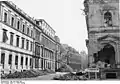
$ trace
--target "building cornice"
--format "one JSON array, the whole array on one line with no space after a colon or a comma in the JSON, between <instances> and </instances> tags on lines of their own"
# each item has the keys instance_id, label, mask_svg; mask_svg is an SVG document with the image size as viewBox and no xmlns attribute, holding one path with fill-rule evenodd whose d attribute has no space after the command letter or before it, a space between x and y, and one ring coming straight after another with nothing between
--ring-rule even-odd
<instances>
[{"instance_id":1,"label":"building cornice","mask_svg":"<svg viewBox=\"0 0 120 84\"><path fill-rule=\"evenodd\" d=\"M36 19L36 21L44 21L52 30L56 33L54 29L43 19Z\"/></svg>"},{"instance_id":2,"label":"building cornice","mask_svg":"<svg viewBox=\"0 0 120 84\"><path fill-rule=\"evenodd\" d=\"M89 34L102 33L113 33L120 32L120 29L114 29L116 30L110 29L112 30L108 30L96 31L90 31Z\"/></svg>"},{"instance_id":3,"label":"building cornice","mask_svg":"<svg viewBox=\"0 0 120 84\"><path fill-rule=\"evenodd\" d=\"M15 7L12 4L11 5L9 1L1 1L7 5L11 8L16 12L22 16L23 17L35 26L41 30L43 29L34 22L36 21L26 14L27 14L22 11L19 7L18 9L15 8L16 7L16 4ZM19 9L19 10L18 10ZM22 13L23 12L23 13Z\"/></svg>"},{"instance_id":4,"label":"building cornice","mask_svg":"<svg viewBox=\"0 0 120 84\"><path fill-rule=\"evenodd\" d=\"M19 14L26 19L33 24L35 24L35 22L36 21L32 20L32 18L25 13L23 15L22 11L23 12L20 8L16 8L18 7L14 4L15 5L14 7L10 1L1 1L10 7ZM18 9L19 9L19 10L18 11Z\"/></svg>"}]
</instances>

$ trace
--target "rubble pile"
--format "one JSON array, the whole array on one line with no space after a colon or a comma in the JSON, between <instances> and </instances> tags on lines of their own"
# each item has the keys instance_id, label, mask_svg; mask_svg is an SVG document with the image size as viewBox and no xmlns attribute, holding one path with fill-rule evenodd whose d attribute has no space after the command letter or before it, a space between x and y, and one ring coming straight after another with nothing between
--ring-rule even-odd
<instances>
[{"instance_id":1,"label":"rubble pile","mask_svg":"<svg viewBox=\"0 0 120 84\"><path fill-rule=\"evenodd\" d=\"M53 73L53 71L49 70L50 71L46 70L44 71L38 70L24 70L26 71L19 72L17 71L13 73L10 73L6 75L2 75L1 78L5 79L12 78L28 78L35 77L39 76L46 75L49 73Z\"/></svg>"},{"instance_id":2,"label":"rubble pile","mask_svg":"<svg viewBox=\"0 0 120 84\"><path fill-rule=\"evenodd\" d=\"M65 64L61 66L57 71L58 72L73 72L73 70L69 65Z\"/></svg>"},{"instance_id":3,"label":"rubble pile","mask_svg":"<svg viewBox=\"0 0 120 84\"><path fill-rule=\"evenodd\" d=\"M45 72L50 73L54 73L56 72L50 69L47 69L47 67L44 71Z\"/></svg>"},{"instance_id":4,"label":"rubble pile","mask_svg":"<svg viewBox=\"0 0 120 84\"><path fill-rule=\"evenodd\" d=\"M62 76L58 76L53 78L53 80L87 80L86 76L84 75L79 75L71 73L67 74L66 74Z\"/></svg>"}]
</instances>

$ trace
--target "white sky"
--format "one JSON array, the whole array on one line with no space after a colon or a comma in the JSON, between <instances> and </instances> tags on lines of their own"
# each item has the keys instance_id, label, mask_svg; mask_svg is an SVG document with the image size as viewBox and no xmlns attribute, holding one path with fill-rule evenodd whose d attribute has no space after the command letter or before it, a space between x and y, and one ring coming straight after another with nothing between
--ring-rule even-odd
<instances>
[{"instance_id":1,"label":"white sky","mask_svg":"<svg viewBox=\"0 0 120 84\"><path fill-rule=\"evenodd\" d=\"M56 31L56 35L59 36L61 43L67 44L71 46L80 52L80 51L85 50L87 53L87 48L86 46L85 39L87 39L87 30L85 22L85 18L83 14L82 15L83 11L80 9L83 9L83 1L85 0L12 0L17 6L30 16L33 17L35 17L37 19L45 19L50 26Z\"/></svg>"}]
</instances>

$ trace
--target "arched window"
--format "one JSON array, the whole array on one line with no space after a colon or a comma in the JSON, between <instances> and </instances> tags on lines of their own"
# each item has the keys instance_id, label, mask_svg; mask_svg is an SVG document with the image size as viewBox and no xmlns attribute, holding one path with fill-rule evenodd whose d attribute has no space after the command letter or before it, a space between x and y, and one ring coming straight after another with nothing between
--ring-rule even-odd
<instances>
[{"instance_id":1,"label":"arched window","mask_svg":"<svg viewBox=\"0 0 120 84\"><path fill-rule=\"evenodd\" d=\"M105 26L112 26L112 15L108 10L104 15Z\"/></svg>"}]
</instances>

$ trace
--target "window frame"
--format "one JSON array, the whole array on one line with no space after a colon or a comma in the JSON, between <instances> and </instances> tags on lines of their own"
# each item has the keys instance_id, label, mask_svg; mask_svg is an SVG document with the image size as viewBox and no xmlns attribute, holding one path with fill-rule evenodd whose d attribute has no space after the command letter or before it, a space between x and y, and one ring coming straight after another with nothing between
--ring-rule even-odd
<instances>
[{"instance_id":1,"label":"window frame","mask_svg":"<svg viewBox=\"0 0 120 84\"><path fill-rule=\"evenodd\" d=\"M19 46L20 41L19 43L20 40L20 36L16 35L16 47L20 47Z\"/></svg>"},{"instance_id":2,"label":"window frame","mask_svg":"<svg viewBox=\"0 0 120 84\"><path fill-rule=\"evenodd\" d=\"M4 65L5 63L5 53L2 52L1 54L1 58L0 63ZM2 57L3 57L3 58L2 59Z\"/></svg>"},{"instance_id":3,"label":"window frame","mask_svg":"<svg viewBox=\"0 0 120 84\"><path fill-rule=\"evenodd\" d=\"M107 27L111 27L113 25L112 22L112 13L109 11L105 11L104 14L104 24L108 25L107 26ZM109 13L109 16L105 15L108 13ZM108 20L107 21L107 19L108 19ZM112 23L109 23L110 22Z\"/></svg>"},{"instance_id":4,"label":"window frame","mask_svg":"<svg viewBox=\"0 0 120 84\"><path fill-rule=\"evenodd\" d=\"M29 50L29 41L30 40L26 39L26 50Z\"/></svg>"},{"instance_id":5,"label":"window frame","mask_svg":"<svg viewBox=\"0 0 120 84\"><path fill-rule=\"evenodd\" d=\"M4 16L3 21L6 23L8 23L8 12L5 10L4 9L3 18ZM5 16L6 13L6 18Z\"/></svg>"},{"instance_id":6,"label":"window frame","mask_svg":"<svg viewBox=\"0 0 120 84\"><path fill-rule=\"evenodd\" d=\"M24 57L22 55L21 58L20 65L23 65L24 59ZM22 58L23 58L23 59L22 60Z\"/></svg>"},{"instance_id":7,"label":"window frame","mask_svg":"<svg viewBox=\"0 0 120 84\"><path fill-rule=\"evenodd\" d=\"M2 42L6 43L8 39L7 32L9 30L3 29L3 34L2 35L3 35L3 37L2 37ZM6 35L4 36L4 35ZM5 36L6 36L6 37Z\"/></svg>"},{"instance_id":8,"label":"window frame","mask_svg":"<svg viewBox=\"0 0 120 84\"><path fill-rule=\"evenodd\" d=\"M31 34L30 33L30 29L31 28L27 27L27 35Z\"/></svg>"},{"instance_id":9,"label":"window frame","mask_svg":"<svg viewBox=\"0 0 120 84\"><path fill-rule=\"evenodd\" d=\"M32 47L33 49L33 42L31 40L30 43L31 47L30 45L30 51L33 51Z\"/></svg>"},{"instance_id":10,"label":"window frame","mask_svg":"<svg viewBox=\"0 0 120 84\"><path fill-rule=\"evenodd\" d=\"M33 30L31 30L31 37L33 37Z\"/></svg>"},{"instance_id":11,"label":"window frame","mask_svg":"<svg viewBox=\"0 0 120 84\"><path fill-rule=\"evenodd\" d=\"M22 27L22 32L25 33L25 24L23 22Z\"/></svg>"},{"instance_id":12,"label":"window frame","mask_svg":"<svg viewBox=\"0 0 120 84\"><path fill-rule=\"evenodd\" d=\"M31 57L30 60L30 66L32 66L33 61Z\"/></svg>"},{"instance_id":13,"label":"window frame","mask_svg":"<svg viewBox=\"0 0 120 84\"><path fill-rule=\"evenodd\" d=\"M12 63L12 56L13 58L12 54L9 54L8 64L11 65Z\"/></svg>"},{"instance_id":14,"label":"window frame","mask_svg":"<svg viewBox=\"0 0 120 84\"><path fill-rule=\"evenodd\" d=\"M25 45L25 38L21 37L22 41L22 46L20 47L24 49Z\"/></svg>"},{"instance_id":15,"label":"window frame","mask_svg":"<svg viewBox=\"0 0 120 84\"><path fill-rule=\"evenodd\" d=\"M28 64L28 57L26 57L25 62L26 67Z\"/></svg>"},{"instance_id":16,"label":"window frame","mask_svg":"<svg viewBox=\"0 0 120 84\"><path fill-rule=\"evenodd\" d=\"M14 37L14 33L10 32L10 45L13 45L14 39L13 41ZM12 37L12 38L11 39L11 37Z\"/></svg>"},{"instance_id":17,"label":"window frame","mask_svg":"<svg viewBox=\"0 0 120 84\"><path fill-rule=\"evenodd\" d=\"M10 24L13 28L15 24L15 16L11 15L11 19L10 22L11 20Z\"/></svg>"},{"instance_id":18,"label":"window frame","mask_svg":"<svg viewBox=\"0 0 120 84\"><path fill-rule=\"evenodd\" d=\"M18 65L18 55L16 55L15 58L15 65Z\"/></svg>"},{"instance_id":19,"label":"window frame","mask_svg":"<svg viewBox=\"0 0 120 84\"><path fill-rule=\"evenodd\" d=\"M20 19L17 19L16 27L19 31L20 29ZM19 21L19 26L18 24Z\"/></svg>"}]
</instances>

